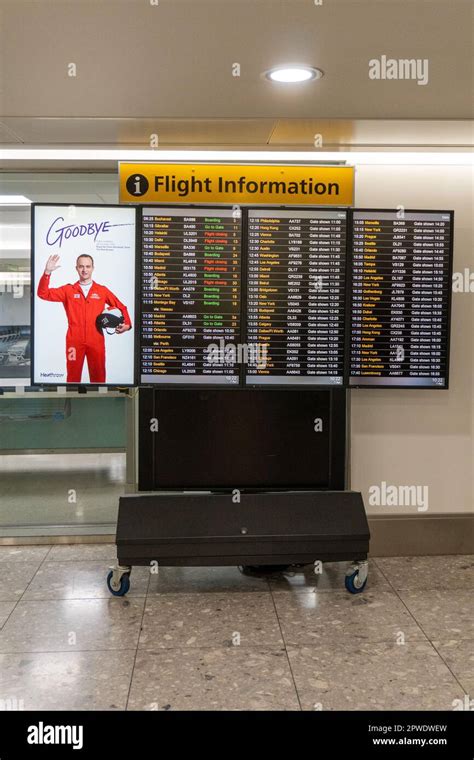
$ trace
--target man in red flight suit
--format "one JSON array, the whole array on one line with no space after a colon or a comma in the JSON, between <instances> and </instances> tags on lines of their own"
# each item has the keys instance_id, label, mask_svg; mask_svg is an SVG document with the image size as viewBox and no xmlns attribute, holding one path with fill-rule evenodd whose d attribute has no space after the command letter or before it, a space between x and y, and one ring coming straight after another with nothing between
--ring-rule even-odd
<instances>
[{"instance_id":1,"label":"man in red flight suit","mask_svg":"<svg viewBox=\"0 0 474 760\"><path fill-rule=\"evenodd\" d=\"M51 273L60 267L58 254L48 257L44 273L40 279L37 292L39 297L44 300L63 303L69 324L66 336L67 383L81 383L83 364L86 357L89 371L90 382L100 384L106 381L105 354L105 341L103 335L96 326L96 317L105 310L106 303L109 307L120 309L125 321L116 327L115 332L121 334L131 329L131 321L126 307L107 288L92 281L92 273L94 269L94 261L90 255L81 255L77 258L76 267L79 277L78 282L55 288L49 288Z\"/></svg>"}]
</instances>

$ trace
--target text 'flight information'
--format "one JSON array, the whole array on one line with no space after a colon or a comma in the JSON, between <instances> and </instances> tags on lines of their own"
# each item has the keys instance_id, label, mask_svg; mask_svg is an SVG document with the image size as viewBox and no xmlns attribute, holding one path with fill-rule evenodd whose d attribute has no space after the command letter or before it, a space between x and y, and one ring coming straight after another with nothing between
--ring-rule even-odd
<instances>
[{"instance_id":1,"label":"text 'flight information'","mask_svg":"<svg viewBox=\"0 0 474 760\"><path fill-rule=\"evenodd\" d=\"M342 385L344 376L345 269L346 263L346 212L342 210L308 210L250 209L248 215L247 335L249 346L256 345L258 349L248 363L245 383L252 385Z\"/></svg>"},{"instance_id":2,"label":"text 'flight information'","mask_svg":"<svg viewBox=\"0 0 474 760\"><path fill-rule=\"evenodd\" d=\"M240 341L241 219L232 209L162 208L143 208L142 223L142 278L141 383L218 384L239 384L239 367L223 349L226 344L236 344Z\"/></svg>"},{"instance_id":3,"label":"text 'flight information'","mask_svg":"<svg viewBox=\"0 0 474 760\"><path fill-rule=\"evenodd\" d=\"M405 211L402 216L395 212L355 210L353 214L353 242L351 332L349 385L366 386L446 387L448 368L449 316L451 287L450 277L452 262L452 217L450 213L422 211L418 212Z\"/></svg>"}]
</instances>

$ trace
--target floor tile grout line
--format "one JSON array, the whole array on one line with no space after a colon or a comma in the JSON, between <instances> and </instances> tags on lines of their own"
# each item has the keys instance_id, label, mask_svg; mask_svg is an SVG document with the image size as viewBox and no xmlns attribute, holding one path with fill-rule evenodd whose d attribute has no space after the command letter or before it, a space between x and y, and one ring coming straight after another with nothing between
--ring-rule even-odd
<instances>
[{"instance_id":1,"label":"floor tile grout line","mask_svg":"<svg viewBox=\"0 0 474 760\"><path fill-rule=\"evenodd\" d=\"M126 597L133 599L147 597L151 603L159 602L171 597L180 598L185 597L198 598L204 594L211 596L216 596L225 594L233 598L242 592L225 590L223 591L198 591L191 593L174 591L170 592L149 592L143 591L130 593ZM0 602L35 601L74 601L111 599L110 592L94 596L58 596L32 597L24 598L27 589L17 598L0 598ZM272 592L277 598L294 597L298 595L323 595L328 598L337 594L345 597L348 593L340 590L296 589L292 591L280 591L276 590ZM400 598L400 593L414 593L406 589L400 589L398 593L395 589L377 588L372 587L367 588L367 593L381 593L395 595ZM419 591L443 591L448 592L453 591L470 591L467 589L425 589ZM266 594L260 590L248 591L242 593L254 595L261 593Z\"/></svg>"},{"instance_id":2,"label":"floor tile grout line","mask_svg":"<svg viewBox=\"0 0 474 760\"><path fill-rule=\"evenodd\" d=\"M10 612L0 626L0 633L4 628L14 611L19 601L18 599L15 603L15 601L10 602L11 604L12 602L13 606ZM7 603L9 603L8 602L4 602Z\"/></svg>"},{"instance_id":3,"label":"floor tile grout line","mask_svg":"<svg viewBox=\"0 0 474 760\"><path fill-rule=\"evenodd\" d=\"M282 640L286 658L294 686L296 696L301 712L303 709L300 698L293 671L289 657L288 652L287 646L281 625L281 622L278 613L270 582L267 580L272 601Z\"/></svg>"},{"instance_id":4,"label":"floor tile grout line","mask_svg":"<svg viewBox=\"0 0 474 760\"><path fill-rule=\"evenodd\" d=\"M19 654L41 654L95 652L104 652L135 651L136 647L131 647L108 649L97 648L89 649L73 649L71 652L71 646L66 650L60 650L56 649L52 650L10 650L0 651L0 656L7 654L10 655ZM145 653L164 653L172 651L185 649L186 651L203 650L217 650L228 651L229 647L225 647L216 643L215 645L207 645L189 646L179 645L172 647L167 647L141 648L137 650ZM264 651L275 651L282 646L276 643L270 647L264 644L245 644L239 646L243 649L254 649ZM374 641L361 640L356 643L371 645L382 644L393 645L393 639L384 638ZM289 641L287 645L293 648L298 649L314 646L315 642L293 642ZM428 639L411 639L411 643L433 643ZM473 642L474 639L455 639L459 642ZM336 646L339 648L345 642L338 642ZM283 639L283 647L286 648L286 644Z\"/></svg>"},{"instance_id":5,"label":"floor tile grout line","mask_svg":"<svg viewBox=\"0 0 474 760\"><path fill-rule=\"evenodd\" d=\"M26 592L25 590L19 600L11 599L0 599L0 601L11 602L20 601L25 603L36 602L115 602L118 604L122 601L121 597L116 597L111 595L110 590L107 596L58 596L44 597L40 599L24 599L23 597ZM127 598L132 600L135 599L146 599L146 594L144 591L143 594L133 594Z\"/></svg>"},{"instance_id":6,"label":"floor tile grout line","mask_svg":"<svg viewBox=\"0 0 474 760\"><path fill-rule=\"evenodd\" d=\"M422 626L416 618L413 612L409 608L396 589L393 589L396 595L403 606L425 637L428 642L432 641L426 633Z\"/></svg>"},{"instance_id":7,"label":"floor tile grout line","mask_svg":"<svg viewBox=\"0 0 474 760\"><path fill-rule=\"evenodd\" d=\"M360 644L376 645L381 644L393 644L393 636L380 639L354 639L353 635L347 634L347 642L343 640L338 640L334 647L339 647L344 645L349 642ZM139 647L140 651L165 651L169 649L219 648L219 644L214 647L205 645L191 646L187 647L183 645L177 645L176 647L150 648ZM287 641L283 639L284 646L297 647L311 647L320 642L316 639L301 641ZM423 638L410 638L410 643L425 643L430 642L423 633ZM265 644L243 644L239 645L244 648L265 648ZM470 639L463 641L471 641Z\"/></svg>"},{"instance_id":8,"label":"floor tile grout line","mask_svg":"<svg viewBox=\"0 0 474 760\"><path fill-rule=\"evenodd\" d=\"M390 587L396 594L397 592L395 588L383 570L374 559L375 566L376 566L378 571L379 571Z\"/></svg>"},{"instance_id":9,"label":"floor tile grout line","mask_svg":"<svg viewBox=\"0 0 474 760\"><path fill-rule=\"evenodd\" d=\"M273 593L278 597L290 596L293 597L304 594L313 595L323 595L328 597L338 595L342 598L352 597L356 596L351 594L345 589L341 588L333 589L326 589L310 588L306 589L300 588L299 589L285 590L278 591L276 588ZM392 587L389 588L376 586L367 586L360 596L363 598L368 594L382 594L397 595L396 590Z\"/></svg>"},{"instance_id":10,"label":"floor tile grout line","mask_svg":"<svg viewBox=\"0 0 474 760\"><path fill-rule=\"evenodd\" d=\"M414 614L409 608L396 589L395 592L403 605L409 614L413 619L425 636L428 642L434 650L440 659L445 665L455 680L464 692L464 688L458 679L445 660L435 647L433 642L426 632L421 624L417 619Z\"/></svg>"},{"instance_id":11,"label":"floor tile grout line","mask_svg":"<svg viewBox=\"0 0 474 760\"><path fill-rule=\"evenodd\" d=\"M63 562L63 560L47 560L52 550L57 545L49 545L48 551L43 558L33 576L19 598L16 602L15 607L19 602L54 601L93 601L109 599L110 593L103 596L91 597L53 597L41 599L24 599L24 595L27 593L28 589L35 578L38 572L46 562ZM90 564L94 562L101 563L117 561L116 556L114 559L86 560L64 560L69 563L73 563ZM147 589L141 594L133 594L130 598L135 599L142 598L147 596L150 579L148 576ZM0 630L4 627L1 625ZM3 625L7 622L7 618ZM11 615L14 610L9 614Z\"/></svg>"},{"instance_id":12,"label":"floor tile grout line","mask_svg":"<svg viewBox=\"0 0 474 760\"><path fill-rule=\"evenodd\" d=\"M18 601L22 601L23 599L24 594L28 591L28 589L38 573L39 572L50 553L53 545L49 545L49 549L36 569L36 570L21 595Z\"/></svg>"},{"instance_id":13,"label":"floor tile grout line","mask_svg":"<svg viewBox=\"0 0 474 760\"><path fill-rule=\"evenodd\" d=\"M135 652L135 648L131 647L112 649L74 649L70 648L66 650L22 650L0 651L0 657L4 655L51 654L111 653L126 651ZM162 648L139 649L138 652L148 654L165 654L170 652L186 650L187 652L196 651L218 651L226 652L237 649L238 647L217 645L187 646L181 646ZM239 650L255 650L270 653L284 649L284 643L275 644L270 647L264 644L249 644L239 645ZM296 649L308 647L310 644L289 644ZM387 642L374 642L377 643L389 643Z\"/></svg>"},{"instance_id":14,"label":"floor tile grout line","mask_svg":"<svg viewBox=\"0 0 474 760\"><path fill-rule=\"evenodd\" d=\"M111 558L101 558L81 559L83 560L75 559L68 560L62 559L49 559L47 554L40 562L46 561L49 564L53 565L68 564L77 564L81 565L90 564L95 564L102 562L112 563L117 561ZM0 560L0 569L4 566L15 567L13 566L22 564L25 560L15 560L10 562L7 560Z\"/></svg>"},{"instance_id":15,"label":"floor tile grout line","mask_svg":"<svg viewBox=\"0 0 474 760\"><path fill-rule=\"evenodd\" d=\"M7 655L9 656L14 655L20 656L27 655L43 655L86 654L92 654L96 653L98 654L122 652L134 652L135 648L105 649L73 649L70 646L68 650L57 649L53 650L22 650L0 651L0 657Z\"/></svg>"},{"instance_id":16,"label":"floor tile grout line","mask_svg":"<svg viewBox=\"0 0 474 760\"><path fill-rule=\"evenodd\" d=\"M3 623L0 627L0 631L3 631L10 618L16 609L18 605L22 600L25 593L35 577L38 571L51 551L52 546L49 544L49 548L38 566L23 592L17 600L10 600L15 603L12 609ZM13 562L9 564L14 564Z\"/></svg>"},{"instance_id":17,"label":"floor tile grout line","mask_svg":"<svg viewBox=\"0 0 474 760\"><path fill-rule=\"evenodd\" d=\"M138 656L140 639L143 628L143 624L145 612L147 604L148 594L149 589L151 580L151 572L149 572L148 580L145 597L145 601L143 607L142 614L138 631L138 635L136 643L135 651L135 655L133 659L132 667L130 675L129 686L125 703L124 711L128 710L132 684L135 670L136 662Z\"/></svg>"},{"instance_id":18,"label":"floor tile grout line","mask_svg":"<svg viewBox=\"0 0 474 760\"><path fill-rule=\"evenodd\" d=\"M280 590L276 588L271 592L278 596L289 595L294 596L298 594L304 594L333 595L338 594L347 596L348 592L342 588L334 588L330 589L326 588L319 588L315 586L313 587L297 588ZM376 592L392 593L393 589L389 588L373 586L367 586L367 592L372 593Z\"/></svg>"},{"instance_id":19,"label":"floor tile grout line","mask_svg":"<svg viewBox=\"0 0 474 760\"><path fill-rule=\"evenodd\" d=\"M104 558L93 558L78 560L80 559L72 559L68 560L60 559L48 559L46 556L44 559L48 564L53 565L69 565L73 564L84 565L93 565L107 563L112 563L116 562L116 559ZM0 566L4 563L0 563ZM18 562L13 564L19 564Z\"/></svg>"},{"instance_id":20,"label":"floor tile grout line","mask_svg":"<svg viewBox=\"0 0 474 760\"><path fill-rule=\"evenodd\" d=\"M113 603L115 597L111 597L110 591L107 595L101 596L79 597L66 597L60 596L41 598L30 598L24 599L22 596L21 601L25 603L34 602L53 602L76 601L112 601ZM128 597L130 600L146 598L146 592L139 594L135 593ZM119 603L120 599L115 600ZM15 600L9 600L13 602Z\"/></svg>"},{"instance_id":21,"label":"floor tile grout line","mask_svg":"<svg viewBox=\"0 0 474 760\"><path fill-rule=\"evenodd\" d=\"M0 603L5 602L17 603L21 599L22 602L39 602L68 601L105 601L103 600L113 601L114 599L109 592L103 596L80 596L76 597L62 596L56 596L37 598L31 598L23 599L26 589L19 599L0 599ZM184 593L164 593L155 595L155 591L151 596L147 591L141 592L133 592L126 597L130 599L136 599L147 598L152 603L161 601L172 596L183 597ZM223 593L233 596L240 592L225 592L208 592L216 596ZM197 592L189 596L197 598L203 593ZM261 593L259 591L247 593Z\"/></svg>"},{"instance_id":22,"label":"floor tile grout line","mask_svg":"<svg viewBox=\"0 0 474 760\"><path fill-rule=\"evenodd\" d=\"M464 686L461 682L461 686L463 690L464 694L465 695L469 696L472 702L472 696L471 698L470 690L464 687Z\"/></svg>"},{"instance_id":23,"label":"floor tile grout line","mask_svg":"<svg viewBox=\"0 0 474 760\"><path fill-rule=\"evenodd\" d=\"M440 587L439 584L435 586L430 585L423 587L396 588L392 583L383 568L378 564L377 559L381 560L388 559L406 559L406 557L401 557L396 556L392 557L384 557L372 558L371 561L375 563L378 569L395 592L406 592L410 593L414 592L437 591L470 591L473 585L469 585L466 580L465 586L455 587L452 586ZM426 557L431 558L429 559L450 557L459 558L461 557L466 559L474 557L474 555L410 555L410 558L415 559L422 559Z\"/></svg>"},{"instance_id":24,"label":"floor tile grout line","mask_svg":"<svg viewBox=\"0 0 474 760\"><path fill-rule=\"evenodd\" d=\"M463 685L459 679L455 674L443 656L439 651L432 640L429 640L431 645L436 652L447 668L459 685L465 694L468 692L465 690Z\"/></svg>"},{"instance_id":25,"label":"floor tile grout line","mask_svg":"<svg viewBox=\"0 0 474 760\"><path fill-rule=\"evenodd\" d=\"M196 649L219 649L224 647L216 643L215 645L198 645L188 646L179 644L175 646L161 647L143 647L139 647L139 651L157 652L166 651L170 651L176 649L185 649L190 651ZM369 645L377 645L382 644L393 645L393 637L373 640L361 639L354 640L352 636L347 635L347 642L340 640L334 645L334 649L345 645L350 642L360 645L366 644ZM283 638L283 647L287 646L297 648L311 647L319 643L318 640L290 641L286 642ZM268 648L268 644L251 643L253 644L244 644L238 645L243 649L263 649ZM420 638L418 639L410 639L410 643L428 643L427 638ZM274 643L274 647L282 646L282 644ZM462 640L466 642L472 640Z\"/></svg>"},{"instance_id":26,"label":"floor tile grout line","mask_svg":"<svg viewBox=\"0 0 474 760\"><path fill-rule=\"evenodd\" d=\"M116 558L108 557L98 557L100 558L80 559L66 559L62 558L58 559L49 559L48 562L56 564L65 563L74 563L83 564L88 563L109 562L111 563L116 562Z\"/></svg>"},{"instance_id":27,"label":"floor tile grout line","mask_svg":"<svg viewBox=\"0 0 474 760\"><path fill-rule=\"evenodd\" d=\"M160 602L171 597L177 597L178 599L184 596L189 596L192 598L198 598L205 593L211 596L216 596L226 594L232 597L236 596L242 592L223 590L225 591L199 592L194 592L190 595L185 592L149 592L145 591L128 593L126 597L130 599L147 598L151 603ZM27 602L80 601L96 601L105 600L114 601L109 592L99 596L56 596L34 597L23 598L28 589L25 590L18 599L0 599L0 603L5 602L17 603L18 601ZM307 590L300 589L292 591L275 591L270 593L282 598L306 594L323 594L328 596L338 594L346 596L348 593L340 590ZM253 595L261 593L266 594L267 592L260 590L243 592ZM388 589L379 589L378 593L396 593ZM367 591L374 593L374 587Z\"/></svg>"},{"instance_id":28,"label":"floor tile grout line","mask_svg":"<svg viewBox=\"0 0 474 760\"><path fill-rule=\"evenodd\" d=\"M211 597L225 594L231 597L236 597L240 594L252 595L261 594L267 595L267 591L261 589L249 591L199 591L188 594L184 592L172 591L174 592L149 592L150 579L147 583L147 591L133 592L126 598L135 599L147 598L152 604L157 603L172 597L181 598L188 595L192 598L198 598L204 594L208 594ZM103 600L114 601L111 597L110 592L100 596L58 596L32 597L24 598L29 586L33 582L34 576L25 590L18 599L0 599L0 602L39 602L72 601L99 601ZM308 594L316 594L333 595L338 594L346 596L346 592L341 590L311 590L299 589L292 591L273 591L269 589L271 595L275 594L283 598L297 595ZM398 596L397 592L387 589L379 589L379 593L394 593ZM371 589L372 594L375 589Z\"/></svg>"}]
</instances>

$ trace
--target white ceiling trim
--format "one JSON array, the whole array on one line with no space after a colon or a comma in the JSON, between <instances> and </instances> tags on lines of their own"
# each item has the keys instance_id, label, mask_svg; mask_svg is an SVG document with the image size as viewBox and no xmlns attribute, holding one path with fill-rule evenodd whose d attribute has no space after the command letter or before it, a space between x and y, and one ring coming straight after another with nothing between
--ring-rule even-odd
<instances>
[{"instance_id":1,"label":"white ceiling trim","mask_svg":"<svg viewBox=\"0 0 474 760\"><path fill-rule=\"evenodd\" d=\"M351 150L334 152L320 151L283 151L261 150L250 151L196 150L145 150L43 149L7 148L0 150L0 161L23 161L28 162L43 161L132 162L266 162L288 163L295 162L312 164L341 162L366 164L474 165L474 151L467 149L462 151L450 150L423 150L405 151L401 150L385 151L376 150L368 151Z\"/></svg>"}]
</instances>

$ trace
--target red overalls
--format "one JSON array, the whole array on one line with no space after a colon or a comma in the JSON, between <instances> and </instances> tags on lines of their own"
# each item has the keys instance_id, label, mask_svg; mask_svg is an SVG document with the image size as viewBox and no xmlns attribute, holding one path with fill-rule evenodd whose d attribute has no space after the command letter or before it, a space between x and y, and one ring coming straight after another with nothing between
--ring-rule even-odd
<instances>
[{"instance_id":1,"label":"red overalls","mask_svg":"<svg viewBox=\"0 0 474 760\"><path fill-rule=\"evenodd\" d=\"M123 315L125 325L132 325L126 306L119 301L106 287L93 282L85 299L79 280L74 285L69 284L56 288L49 288L50 275L44 273L39 282L37 295L44 300L63 303L66 313L69 325L66 336L67 382L76 383L81 383L83 364L86 357L89 371L90 383L105 383L106 378L105 359L105 342L103 334L99 332L95 324L97 316L105 310L106 303L110 307L120 309Z\"/></svg>"}]
</instances>

